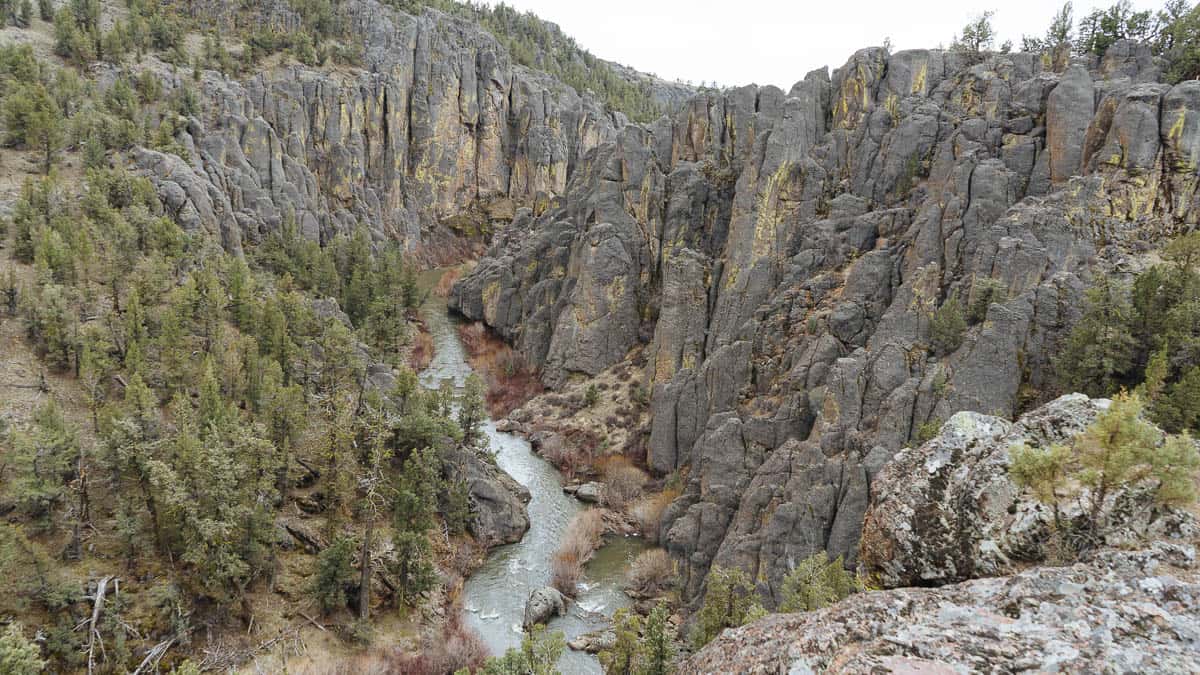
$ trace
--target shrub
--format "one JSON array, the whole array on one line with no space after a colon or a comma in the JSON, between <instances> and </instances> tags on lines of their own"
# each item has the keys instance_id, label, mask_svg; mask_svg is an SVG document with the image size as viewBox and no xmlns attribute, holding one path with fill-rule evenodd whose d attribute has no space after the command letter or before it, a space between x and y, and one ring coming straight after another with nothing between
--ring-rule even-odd
<instances>
[{"instance_id":1,"label":"shrub","mask_svg":"<svg viewBox=\"0 0 1200 675\"><path fill-rule=\"evenodd\" d=\"M411 675L442 675L465 669L478 673L488 659L489 650L477 631L463 623L460 611L451 611L440 633L424 642L420 652L415 654L394 653L387 661L385 673Z\"/></svg>"},{"instance_id":2,"label":"shrub","mask_svg":"<svg viewBox=\"0 0 1200 675\"><path fill-rule=\"evenodd\" d=\"M462 267L455 267L445 271L441 276L433 291L434 295L441 298L448 298L455 283L461 278L462 272Z\"/></svg>"},{"instance_id":3,"label":"shrub","mask_svg":"<svg viewBox=\"0 0 1200 675\"><path fill-rule=\"evenodd\" d=\"M664 549L654 549L645 551L638 555L630 566L626 576L626 590L633 597L658 597L666 592L673 586L675 575L675 564Z\"/></svg>"},{"instance_id":4,"label":"shrub","mask_svg":"<svg viewBox=\"0 0 1200 675\"><path fill-rule=\"evenodd\" d=\"M577 586L583 575L583 567L599 546L604 529L603 516L599 510L590 509L578 513L568 525L561 544L552 562L551 585L565 595L573 598L577 592Z\"/></svg>"},{"instance_id":5,"label":"shrub","mask_svg":"<svg viewBox=\"0 0 1200 675\"><path fill-rule=\"evenodd\" d=\"M942 355L951 353L961 345L967 326L957 297L952 296L933 314L930 324L930 335L931 345L935 354Z\"/></svg>"},{"instance_id":6,"label":"shrub","mask_svg":"<svg viewBox=\"0 0 1200 675\"><path fill-rule=\"evenodd\" d=\"M971 323L980 323L986 318L987 312L991 304L1004 302L1007 297L1007 286L1000 280L989 278L977 279L971 290L970 304L968 310L968 318Z\"/></svg>"},{"instance_id":7,"label":"shrub","mask_svg":"<svg viewBox=\"0 0 1200 675\"><path fill-rule=\"evenodd\" d=\"M623 509L632 501L641 495L642 489L648 479L646 473L637 467L628 464L612 466L605 474L605 486L604 499L607 506L616 509Z\"/></svg>"},{"instance_id":8,"label":"shrub","mask_svg":"<svg viewBox=\"0 0 1200 675\"><path fill-rule=\"evenodd\" d=\"M595 383L589 384L585 392L584 401L584 405L587 407L594 407L599 401L599 389Z\"/></svg>"},{"instance_id":9,"label":"shrub","mask_svg":"<svg viewBox=\"0 0 1200 675\"><path fill-rule=\"evenodd\" d=\"M783 601L780 607L780 612L795 612L810 611L830 605L858 590L858 581L845 569L841 555L833 561L829 560L826 552L822 551L803 560L784 577L782 587Z\"/></svg>"},{"instance_id":10,"label":"shrub","mask_svg":"<svg viewBox=\"0 0 1200 675\"><path fill-rule=\"evenodd\" d=\"M582 446L576 443L565 439L561 442L540 446L539 451L545 459L555 466L568 479L574 478L577 473L589 466L590 462L590 456Z\"/></svg>"},{"instance_id":11,"label":"shrub","mask_svg":"<svg viewBox=\"0 0 1200 675\"><path fill-rule=\"evenodd\" d=\"M679 491L675 489L665 489L661 492L644 496L637 500L628 510L638 524L639 530L648 542L654 543L658 542L662 514L666 507L679 496Z\"/></svg>"},{"instance_id":12,"label":"shrub","mask_svg":"<svg viewBox=\"0 0 1200 675\"><path fill-rule=\"evenodd\" d=\"M25 637L20 623L11 623L0 637L0 673L11 675L36 675L42 672L47 663L40 658L40 653L36 644Z\"/></svg>"}]
</instances>

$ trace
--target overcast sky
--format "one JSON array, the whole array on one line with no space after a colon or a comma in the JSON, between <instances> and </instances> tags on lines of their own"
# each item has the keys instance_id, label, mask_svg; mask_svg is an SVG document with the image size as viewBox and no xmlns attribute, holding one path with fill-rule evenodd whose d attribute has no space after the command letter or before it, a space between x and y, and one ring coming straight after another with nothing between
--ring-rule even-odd
<instances>
[{"instance_id":1,"label":"overcast sky","mask_svg":"<svg viewBox=\"0 0 1200 675\"><path fill-rule=\"evenodd\" d=\"M809 71L822 66L839 67L857 48L881 44L889 36L895 49L946 46L966 22L986 9L996 10L993 22L1001 40L1010 39L1019 46L1022 33L1041 36L1061 2L1057 0L939 0L932 2L881 1L725 0L504 0L508 4L556 23L593 54L672 80L716 82L721 85L774 84L786 90ZM1081 0L1074 3L1076 18L1117 1L1092 2ZM1135 8L1159 8L1163 2L1133 1Z\"/></svg>"}]
</instances>

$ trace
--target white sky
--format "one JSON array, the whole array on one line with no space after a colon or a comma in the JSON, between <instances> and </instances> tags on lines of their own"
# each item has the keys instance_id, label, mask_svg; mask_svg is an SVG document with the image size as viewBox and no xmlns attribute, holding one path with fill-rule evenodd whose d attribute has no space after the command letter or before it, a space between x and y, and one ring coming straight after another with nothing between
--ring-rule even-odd
<instances>
[{"instance_id":1,"label":"white sky","mask_svg":"<svg viewBox=\"0 0 1200 675\"><path fill-rule=\"evenodd\" d=\"M776 85L786 90L808 72L821 66L838 67L858 48L880 44L890 36L894 49L929 48L948 44L961 27L984 10L996 9L993 23L1000 40L1011 39L1019 48L1021 33L1042 36L1061 0L938 0L934 2L822 0L818 2L771 0L504 0L509 5L556 23L593 54L672 80L716 82L724 86L752 83ZM1076 21L1095 7L1107 7L1117 0L1077 0L1074 4ZM1158 9L1163 3L1134 0L1136 9Z\"/></svg>"}]
</instances>

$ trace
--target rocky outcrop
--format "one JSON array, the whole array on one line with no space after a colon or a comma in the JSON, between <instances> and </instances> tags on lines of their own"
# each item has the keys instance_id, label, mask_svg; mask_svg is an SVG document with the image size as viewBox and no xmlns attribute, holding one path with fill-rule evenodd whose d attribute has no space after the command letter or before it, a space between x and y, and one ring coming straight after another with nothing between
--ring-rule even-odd
<instances>
[{"instance_id":1,"label":"rocky outcrop","mask_svg":"<svg viewBox=\"0 0 1200 675\"><path fill-rule=\"evenodd\" d=\"M1008 574L1021 564L1041 562L1046 556L1043 547L1054 519L1050 509L1020 491L1009 478L1010 450L1021 445L1044 448L1069 441L1090 425L1109 402L1072 393L1020 417L1016 422L971 412L955 413L930 442L900 451L875 480L863 530L860 561L871 578L884 587L938 585L972 578ZM1109 496L1099 516L1107 524L1104 545L1130 547L1155 539L1194 539L1200 532L1194 519L1187 513L1155 505L1151 486L1132 484ZM1069 520L1077 516L1078 504L1066 504L1062 517Z\"/></svg>"},{"instance_id":2,"label":"rocky outcrop","mask_svg":"<svg viewBox=\"0 0 1200 675\"><path fill-rule=\"evenodd\" d=\"M566 599L562 593L551 587L544 587L533 590L528 599L525 608L523 618L523 627L526 631L538 624L546 624L551 618L564 614L566 610Z\"/></svg>"},{"instance_id":3,"label":"rocky outcrop","mask_svg":"<svg viewBox=\"0 0 1200 675\"><path fill-rule=\"evenodd\" d=\"M486 548L519 541L530 526L526 506L531 498L530 492L507 473L472 448L457 447L449 452L444 465L455 475L446 477L456 480L465 480L471 512L468 528L472 536Z\"/></svg>"},{"instance_id":4,"label":"rocky outcrop","mask_svg":"<svg viewBox=\"0 0 1200 675\"><path fill-rule=\"evenodd\" d=\"M1150 551L1106 553L1090 564L1034 568L1011 577L981 579L935 589L914 588L856 594L832 607L808 613L775 615L740 628L728 630L680 665L681 674L722 672L755 675L794 673L971 672L1021 671L1194 673L1200 668L1200 586L1194 582L1195 550L1162 544Z\"/></svg>"},{"instance_id":5,"label":"rocky outcrop","mask_svg":"<svg viewBox=\"0 0 1200 675\"><path fill-rule=\"evenodd\" d=\"M789 90L753 86L698 95L676 113L644 128L628 124L580 156L563 192L541 209L523 209L495 238L485 258L453 289L451 304L505 336L555 386L593 375L634 354L646 354L652 417L647 463L660 475L688 469L683 495L664 514L661 539L680 564L684 599L696 599L711 564L744 567L757 579L767 604L779 601L779 582L790 565L822 549L855 562L873 479L896 452L963 409L1011 416L1049 398L1051 363L1058 341L1079 315L1082 292L1095 274L1136 267L1136 253L1195 223L1200 83L1156 84L1157 70L1140 46L1121 42L1102 62L1077 59L1056 71L1037 54L994 54L977 63L956 52L861 50L835 72L814 71ZM952 296L968 309L969 325L957 347L945 352L931 345L930 318Z\"/></svg>"},{"instance_id":6,"label":"rocky outcrop","mask_svg":"<svg viewBox=\"0 0 1200 675\"><path fill-rule=\"evenodd\" d=\"M354 0L338 4L337 13L363 55L361 67L330 70L288 64L239 82L205 70L198 85L205 110L188 118L176 135L185 158L149 151L135 152L133 168L150 178L184 229L220 233L227 248L237 251L242 240L256 241L291 218L304 236L323 241L363 223L379 239L397 239L414 248L454 233L475 237L495 220L510 220L515 206L542 206L563 193L583 154L613 139L627 123L624 115L607 110L589 94L580 93L538 71L515 64L496 38L474 23L429 9L414 17L375 0ZM691 93L691 87L667 83L613 64L596 62L644 88L657 103L669 107ZM280 29L297 29L298 18L283 6L261 7L262 20ZM183 76L151 57L147 62L170 90L188 85ZM218 22L226 19L222 3L207 3L196 10Z\"/></svg>"}]
</instances>

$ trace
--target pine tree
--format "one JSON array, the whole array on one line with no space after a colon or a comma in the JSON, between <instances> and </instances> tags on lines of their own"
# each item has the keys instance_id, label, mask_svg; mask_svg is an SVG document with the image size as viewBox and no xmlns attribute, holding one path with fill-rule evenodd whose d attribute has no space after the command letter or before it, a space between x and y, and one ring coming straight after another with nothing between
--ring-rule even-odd
<instances>
[{"instance_id":1,"label":"pine tree","mask_svg":"<svg viewBox=\"0 0 1200 675\"><path fill-rule=\"evenodd\" d=\"M0 672L9 675L36 675L42 672L47 665L47 661L40 659L40 651L35 643L26 638L23 633L22 626L18 623L14 622L9 624L0 638Z\"/></svg>"},{"instance_id":2,"label":"pine tree","mask_svg":"<svg viewBox=\"0 0 1200 675\"><path fill-rule=\"evenodd\" d=\"M482 670L482 675L557 675L558 671L556 665L566 647L565 636L560 631L550 632L542 625L538 625L523 638L521 646L508 649L503 656L488 658Z\"/></svg>"},{"instance_id":3,"label":"pine tree","mask_svg":"<svg viewBox=\"0 0 1200 675\"><path fill-rule=\"evenodd\" d=\"M639 664L635 675L669 675L674 669L675 650L669 631L669 609L665 601L660 601L646 618L641 642L638 649Z\"/></svg>"},{"instance_id":4,"label":"pine tree","mask_svg":"<svg viewBox=\"0 0 1200 675\"><path fill-rule=\"evenodd\" d=\"M825 607L846 597L856 590L857 585L854 578L845 569L841 556L834 560L829 560L826 552L821 551L803 560L784 577L782 588L783 601L780 607L780 612L794 612L811 611Z\"/></svg>"},{"instance_id":5,"label":"pine tree","mask_svg":"<svg viewBox=\"0 0 1200 675\"><path fill-rule=\"evenodd\" d=\"M353 579L353 566L354 544L349 538L339 537L318 555L315 573L311 582L310 591L323 613L328 614L347 605L347 590Z\"/></svg>"},{"instance_id":6,"label":"pine tree","mask_svg":"<svg viewBox=\"0 0 1200 675\"><path fill-rule=\"evenodd\" d=\"M606 675L634 675L642 629L642 618L628 608L622 608L617 610L612 619L615 639L611 647L600 652L598 658Z\"/></svg>"},{"instance_id":7,"label":"pine tree","mask_svg":"<svg viewBox=\"0 0 1200 675\"><path fill-rule=\"evenodd\" d=\"M1149 480L1156 485L1156 501L1164 506L1185 504L1195 500L1194 484L1200 464L1200 455L1189 437L1170 437L1160 446L1160 433L1141 417L1143 405L1138 394L1120 393L1089 428L1069 443L1043 448L1020 447L1012 450L1009 475L1018 486L1032 491L1036 498L1054 509L1056 534L1067 553L1079 554L1094 546L1103 538L1108 526L1104 511L1109 497L1121 488ZM1081 523L1067 523L1063 516L1063 507L1068 501L1077 502L1084 508Z\"/></svg>"},{"instance_id":8,"label":"pine tree","mask_svg":"<svg viewBox=\"0 0 1200 675\"><path fill-rule=\"evenodd\" d=\"M49 526L53 526L53 516L66 499L68 483L74 476L80 445L76 431L69 425L56 401L50 399L35 412L32 430L15 433L13 439L13 452L14 478L11 493L20 508L30 516Z\"/></svg>"},{"instance_id":9,"label":"pine tree","mask_svg":"<svg viewBox=\"0 0 1200 675\"><path fill-rule=\"evenodd\" d=\"M697 650L719 635L724 629L740 626L764 614L762 607L756 600L754 588L744 571L739 568L726 568L715 565L709 572L703 606L696 616L696 621L691 638L693 646Z\"/></svg>"},{"instance_id":10,"label":"pine tree","mask_svg":"<svg viewBox=\"0 0 1200 675\"><path fill-rule=\"evenodd\" d=\"M215 374L213 357L210 355L205 357L202 369L202 376L199 393L199 415L200 423L206 426L211 425L222 429L230 420L231 411L230 411L221 390L220 384Z\"/></svg>"},{"instance_id":11,"label":"pine tree","mask_svg":"<svg viewBox=\"0 0 1200 675\"><path fill-rule=\"evenodd\" d=\"M1132 309L1125 291L1107 277L1101 277L1097 285L1087 292L1085 309L1082 317L1072 330L1055 362L1057 373L1066 386L1094 397L1108 396L1115 392L1120 385L1128 380L1130 372L1134 365L1137 346L1131 321Z\"/></svg>"},{"instance_id":12,"label":"pine tree","mask_svg":"<svg viewBox=\"0 0 1200 675\"><path fill-rule=\"evenodd\" d=\"M483 424L487 417L484 400L485 388L481 379L476 374L472 373L466 379L461 397L459 399L458 423L463 435L463 443L473 446L485 440L482 429Z\"/></svg>"}]
</instances>

